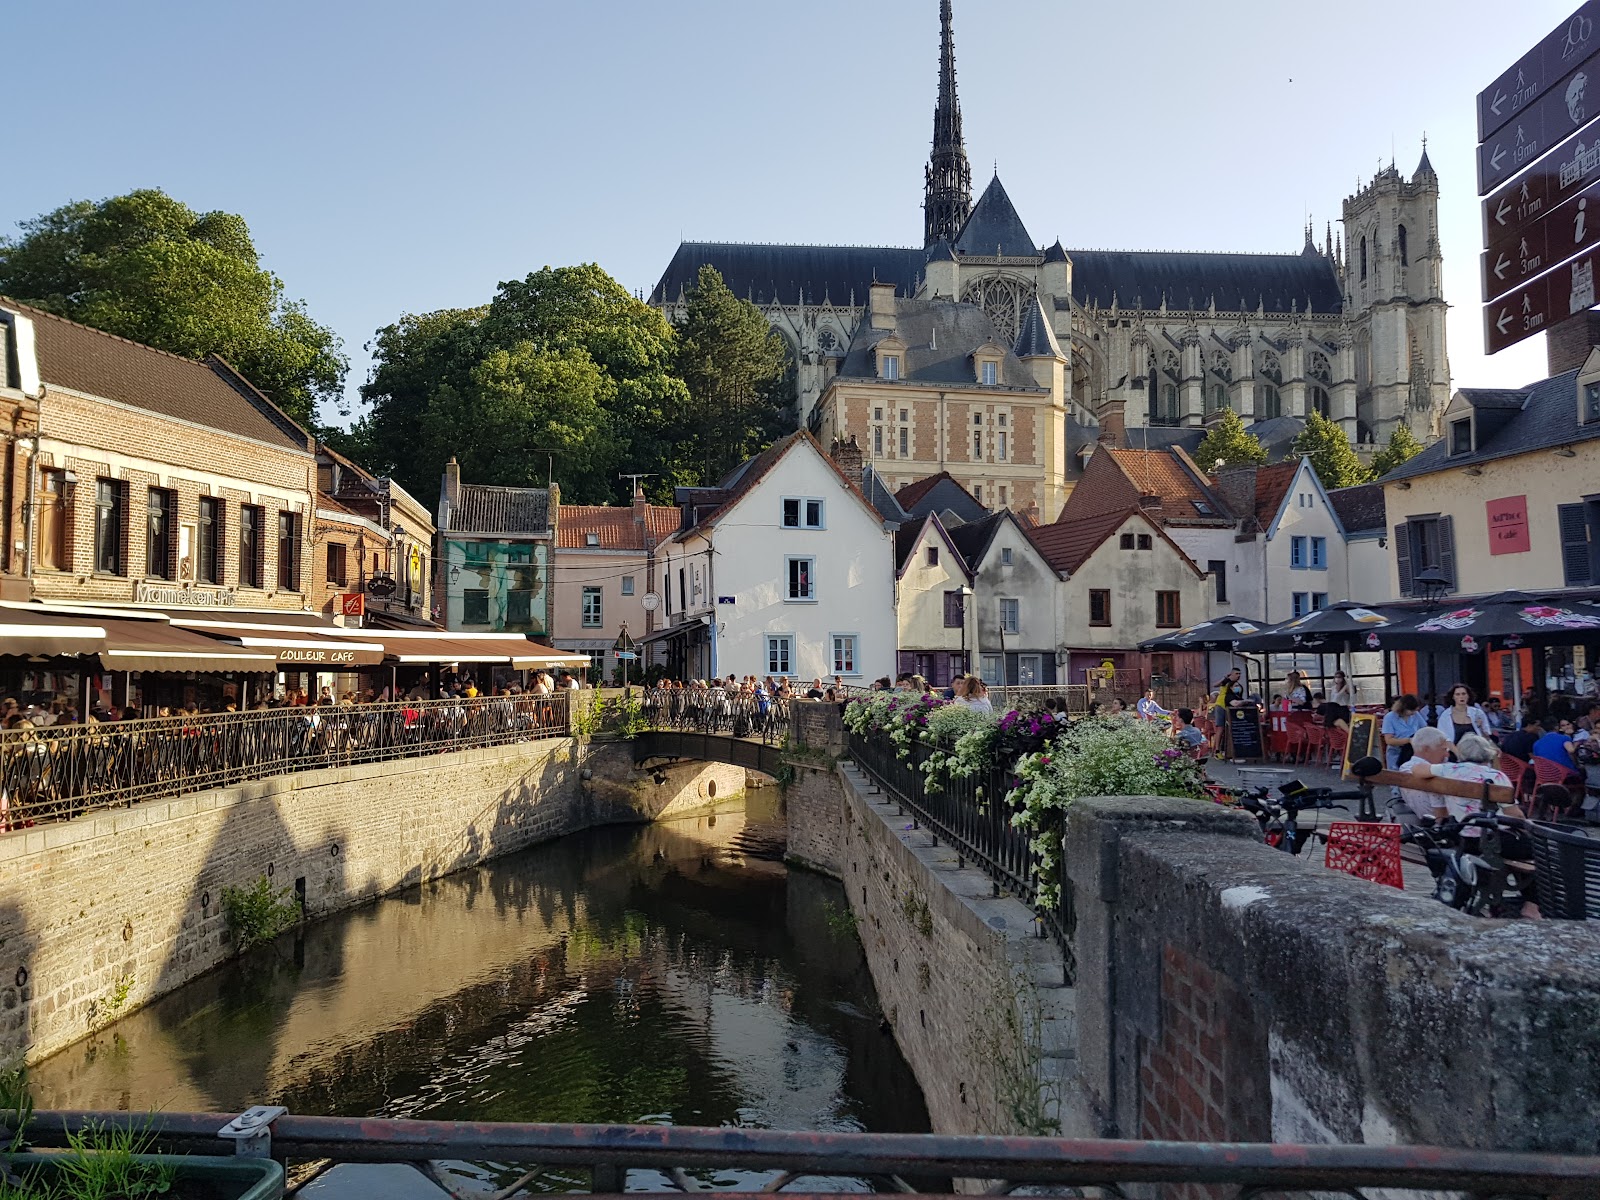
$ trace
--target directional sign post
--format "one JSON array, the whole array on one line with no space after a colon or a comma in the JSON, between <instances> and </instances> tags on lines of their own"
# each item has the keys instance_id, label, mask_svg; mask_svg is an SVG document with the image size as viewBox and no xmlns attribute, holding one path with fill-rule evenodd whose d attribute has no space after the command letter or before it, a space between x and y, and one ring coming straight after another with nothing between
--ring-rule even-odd
<instances>
[{"instance_id":1,"label":"directional sign post","mask_svg":"<svg viewBox=\"0 0 1600 1200\"><path fill-rule=\"evenodd\" d=\"M1479 140L1484 142L1540 98L1555 90L1554 85L1565 81L1575 67L1600 49L1600 0L1590 0L1508 69L1478 96Z\"/></svg>"},{"instance_id":2,"label":"directional sign post","mask_svg":"<svg viewBox=\"0 0 1600 1200\"><path fill-rule=\"evenodd\" d=\"M1491 301L1567 258L1600 244L1600 180L1557 208L1513 228L1513 238L1502 241L1491 239L1482 259L1485 301Z\"/></svg>"},{"instance_id":3,"label":"directional sign post","mask_svg":"<svg viewBox=\"0 0 1600 1200\"><path fill-rule=\"evenodd\" d=\"M1532 280L1489 304L1485 311L1487 353L1493 354L1551 327L1596 305L1595 270L1600 252L1591 251L1576 259Z\"/></svg>"},{"instance_id":4,"label":"directional sign post","mask_svg":"<svg viewBox=\"0 0 1600 1200\"><path fill-rule=\"evenodd\" d=\"M1489 192L1542 155L1573 132L1586 126L1600 114L1600 54L1595 54L1580 63L1551 90L1481 144L1478 149L1479 194Z\"/></svg>"}]
</instances>

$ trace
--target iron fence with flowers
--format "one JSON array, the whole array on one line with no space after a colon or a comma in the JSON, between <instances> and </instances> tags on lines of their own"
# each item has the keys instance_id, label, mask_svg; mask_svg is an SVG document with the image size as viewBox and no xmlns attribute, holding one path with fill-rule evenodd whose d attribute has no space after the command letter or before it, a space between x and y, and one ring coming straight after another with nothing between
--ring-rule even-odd
<instances>
[{"instance_id":1,"label":"iron fence with flowers","mask_svg":"<svg viewBox=\"0 0 1600 1200\"><path fill-rule=\"evenodd\" d=\"M1075 921L1071 884L1062 871L1062 836L1066 811L1075 798L1097 795L1200 795L1199 765L1172 745L1163 726L1123 716L1084 718L1068 723L1058 715L1013 710L1002 715L980 712L960 704L906 693L884 693L846 706L851 755L860 767L937 839L950 843L962 863L970 861L991 877L997 896L1002 889L1029 904L1063 952L1069 983L1076 969L1072 944Z\"/></svg>"}]
</instances>

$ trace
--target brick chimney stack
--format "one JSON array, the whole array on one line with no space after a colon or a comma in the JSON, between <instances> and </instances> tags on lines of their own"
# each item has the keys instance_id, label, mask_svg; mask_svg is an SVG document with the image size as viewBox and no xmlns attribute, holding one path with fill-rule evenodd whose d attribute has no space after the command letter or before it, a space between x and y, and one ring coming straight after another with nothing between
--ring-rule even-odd
<instances>
[{"instance_id":1,"label":"brick chimney stack","mask_svg":"<svg viewBox=\"0 0 1600 1200\"><path fill-rule=\"evenodd\" d=\"M1097 415L1100 429L1099 443L1111 449L1122 448L1126 445L1125 419L1123 405L1120 401L1109 400L1098 409Z\"/></svg>"},{"instance_id":2,"label":"brick chimney stack","mask_svg":"<svg viewBox=\"0 0 1600 1200\"><path fill-rule=\"evenodd\" d=\"M864 454L858 444L856 435L852 433L847 440L834 439L830 448L830 456L843 472L855 483L859 485L863 478Z\"/></svg>"},{"instance_id":3,"label":"brick chimney stack","mask_svg":"<svg viewBox=\"0 0 1600 1200\"><path fill-rule=\"evenodd\" d=\"M1589 310L1551 327L1545 332L1548 375L1553 376L1581 368L1585 363L1591 349L1600 344L1600 311Z\"/></svg>"}]
</instances>

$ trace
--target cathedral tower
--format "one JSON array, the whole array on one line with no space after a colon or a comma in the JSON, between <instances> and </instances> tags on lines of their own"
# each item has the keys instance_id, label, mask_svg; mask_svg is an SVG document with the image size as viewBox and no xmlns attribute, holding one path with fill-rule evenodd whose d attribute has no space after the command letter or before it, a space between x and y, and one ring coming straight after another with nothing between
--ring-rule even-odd
<instances>
[{"instance_id":1,"label":"cathedral tower","mask_svg":"<svg viewBox=\"0 0 1600 1200\"><path fill-rule=\"evenodd\" d=\"M939 80L932 147L925 175L925 248L941 241L953 242L971 210L970 168L965 151L959 102L957 95L953 43L951 0L941 0L941 46Z\"/></svg>"},{"instance_id":2,"label":"cathedral tower","mask_svg":"<svg viewBox=\"0 0 1600 1200\"><path fill-rule=\"evenodd\" d=\"M1450 377L1445 338L1446 305L1442 287L1442 260L1438 230L1438 179L1425 149L1411 180L1405 180L1392 164L1343 204L1344 245L1343 285L1352 341L1356 403L1354 441L1384 444L1398 422L1404 421L1425 444L1436 436L1435 424L1450 398Z\"/></svg>"}]
</instances>

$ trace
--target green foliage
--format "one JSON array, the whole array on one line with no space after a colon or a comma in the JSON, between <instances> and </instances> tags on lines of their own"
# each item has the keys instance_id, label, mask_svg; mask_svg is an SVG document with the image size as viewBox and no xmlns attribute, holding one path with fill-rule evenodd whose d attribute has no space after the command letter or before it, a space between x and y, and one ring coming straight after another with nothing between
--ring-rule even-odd
<instances>
[{"instance_id":1,"label":"green foliage","mask_svg":"<svg viewBox=\"0 0 1600 1200\"><path fill-rule=\"evenodd\" d=\"M830 901L824 901L822 908L823 919L831 935L842 940L853 939L857 934L857 921L853 912L845 905L838 905Z\"/></svg>"},{"instance_id":2,"label":"green foliage","mask_svg":"<svg viewBox=\"0 0 1600 1200\"><path fill-rule=\"evenodd\" d=\"M1247 431L1239 415L1232 408L1223 410L1219 419L1211 426L1194 454L1194 460L1205 471L1211 471L1219 459L1224 466L1261 465L1267 462L1267 451L1258 439Z\"/></svg>"},{"instance_id":3,"label":"green foliage","mask_svg":"<svg viewBox=\"0 0 1600 1200\"><path fill-rule=\"evenodd\" d=\"M574 702L572 726L575 736L592 736L598 733L611 733L628 740L648 727L643 708L642 689L628 694L620 693L607 697L594 693L581 694L584 699Z\"/></svg>"},{"instance_id":4,"label":"green foliage","mask_svg":"<svg viewBox=\"0 0 1600 1200\"><path fill-rule=\"evenodd\" d=\"M0 293L120 336L194 359L216 354L224 358L295 420L312 427L318 402L339 400L348 366L338 336L309 317L301 302L285 299L283 282L261 267L246 222L237 215L221 212L197 213L159 190L144 189L97 202L77 201L22 223L20 237L0 239Z\"/></svg>"},{"instance_id":5,"label":"green foliage","mask_svg":"<svg viewBox=\"0 0 1600 1200\"><path fill-rule=\"evenodd\" d=\"M170 1194L178 1166L170 1160L148 1161L139 1157L151 1153L156 1137L151 1129L109 1127L91 1122L80 1131L67 1133L68 1150L55 1158L52 1175L25 1178L18 1187L9 1181L0 1190L0 1200L151 1200Z\"/></svg>"},{"instance_id":6,"label":"green foliage","mask_svg":"<svg viewBox=\"0 0 1600 1200\"><path fill-rule=\"evenodd\" d=\"M789 379L787 345L753 304L734 295L714 268L702 265L695 286L686 295L686 313L677 328L676 367L690 394L678 433L678 443L691 458L679 458L680 470L697 470L700 479L710 484L793 426L792 399L779 395Z\"/></svg>"},{"instance_id":7,"label":"green foliage","mask_svg":"<svg viewBox=\"0 0 1600 1200\"><path fill-rule=\"evenodd\" d=\"M1375 454L1370 465L1370 472L1373 479L1378 479L1415 456L1424 448L1403 420L1396 424L1385 447Z\"/></svg>"},{"instance_id":8,"label":"green foliage","mask_svg":"<svg viewBox=\"0 0 1600 1200\"><path fill-rule=\"evenodd\" d=\"M289 889L274 890L270 880L263 874L248 888L223 887L222 892L222 907L225 921L240 952L270 940L297 923L301 916L299 907L287 899L291 894Z\"/></svg>"},{"instance_id":9,"label":"green foliage","mask_svg":"<svg viewBox=\"0 0 1600 1200\"><path fill-rule=\"evenodd\" d=\"M1369 481L1369 471L1361 462L1342 427L1313 410L1307 414L1305 429L1295 438L1291 451L1297 456L1309 456L1314 470L1325 488L1333 489L1357 485Z\"/></svg>"},{"instance_id":10,"label":"green foliage","mask_svg":"<svg viewBox=\"0 0 1600 1200\"><path fill-rule=\"evenodd\" d=\"M33 1119L34 1103L25 1073L20 1068L0 1072L0 1118L11 1135L7 1153L18 1153L26 1147L28 1127Z\"/></svg>"}]
</instances>

